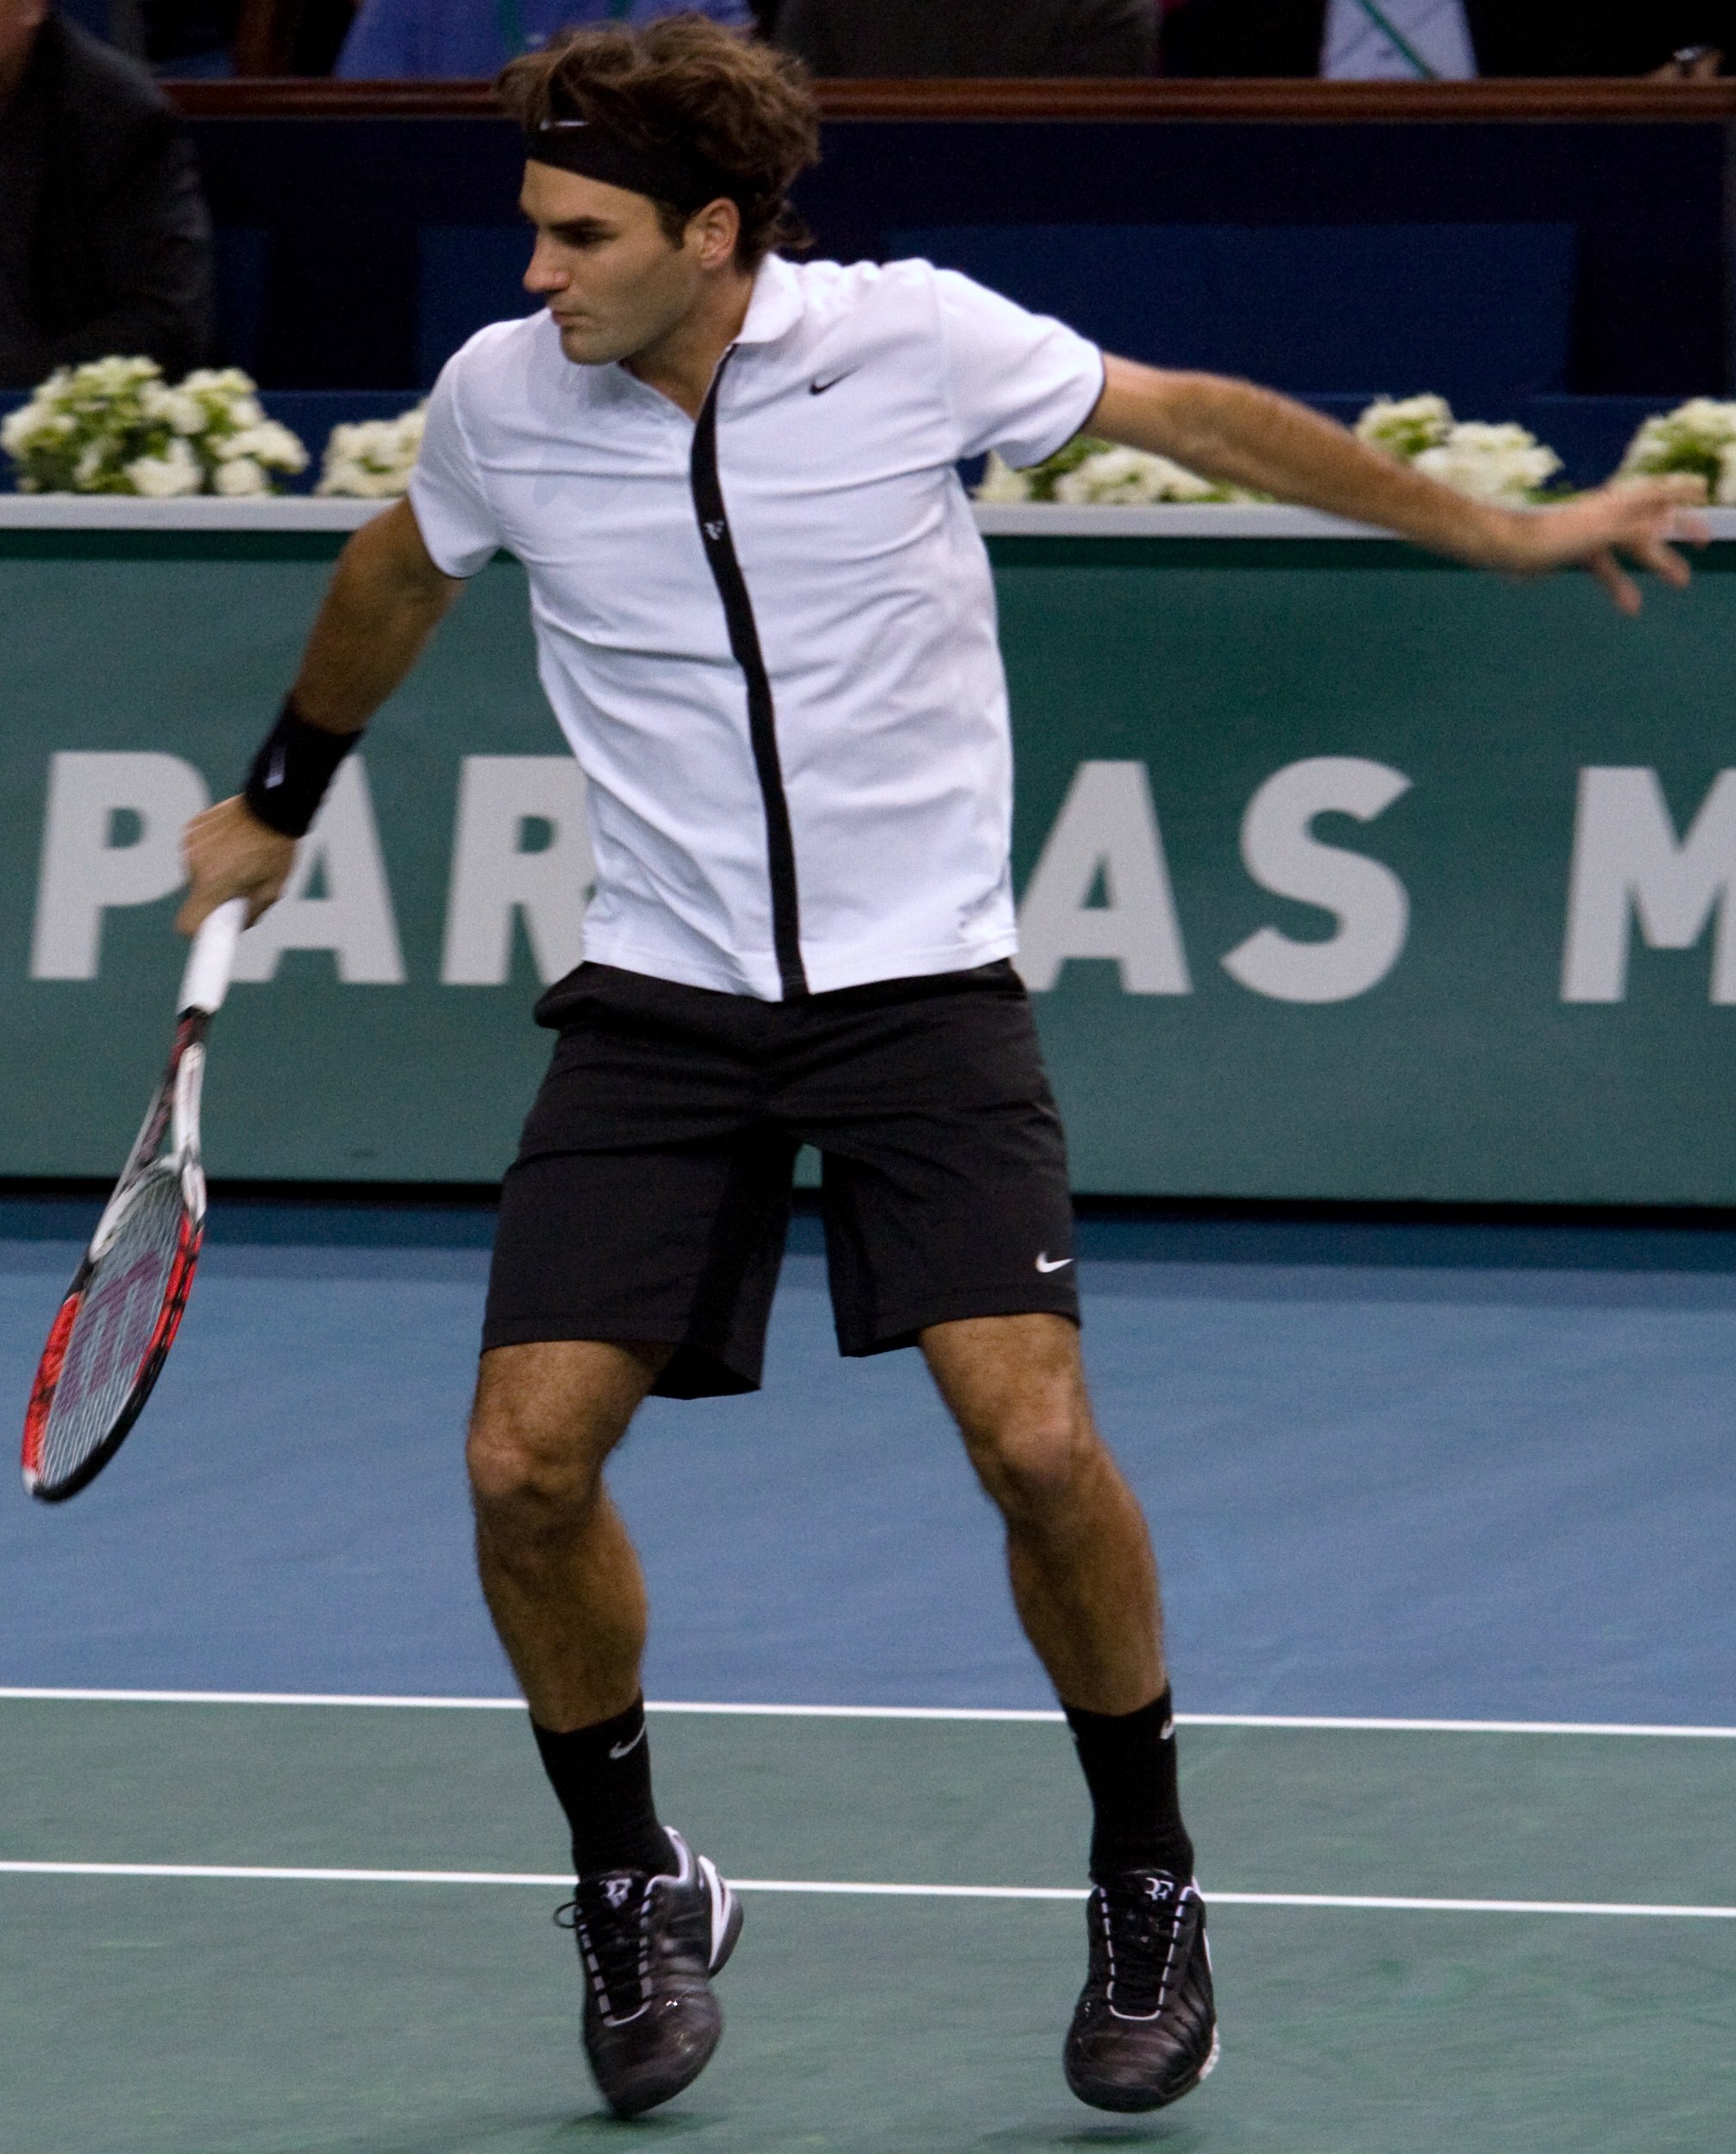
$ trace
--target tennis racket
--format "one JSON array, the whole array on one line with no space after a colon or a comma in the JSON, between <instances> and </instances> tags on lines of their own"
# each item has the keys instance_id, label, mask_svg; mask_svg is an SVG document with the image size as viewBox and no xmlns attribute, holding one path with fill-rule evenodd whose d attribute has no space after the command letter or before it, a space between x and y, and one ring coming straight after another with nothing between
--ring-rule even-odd
<instances>
[{"instance_id":1,"label":"tennis racket","mask_svg":"<svg viewBox=\"0 0 1736 2154\"><path fill-rule=\"evenodd\" d=\"M25 1422L22 1468L27 1490L44 1502L63 1501L87 1486L118 1450L149 1397L172 1345L191 1289L203 1236L206 1198L198 1134L200 1099L207 1030L224 997L248 902L238 898L220 906L203 924L193 941L180 988L173 1044L165 1076L50 1331L35 1377Z\"/></svg>"}]
</instances>

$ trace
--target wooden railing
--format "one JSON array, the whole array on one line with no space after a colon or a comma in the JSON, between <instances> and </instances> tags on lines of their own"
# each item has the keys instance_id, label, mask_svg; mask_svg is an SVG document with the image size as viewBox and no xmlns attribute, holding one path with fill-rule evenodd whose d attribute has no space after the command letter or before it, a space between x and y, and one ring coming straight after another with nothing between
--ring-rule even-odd
<instances>
[{"instance_id":1,"label":"wooden railing","mask_svg":"<svg viewBox=\"0 0 1736 2154\"><path fill-rule=\"evenodd\" d=\"M1736 78L1672 83L1623 78L1395 84L1295 80L1081 79L826 81L817 85L822 111L830 120L1346 122L1432 122L1714 123L1736 119ZM209 118L487 118L499 116L487 82L350 82L304 77L172 82L165 85L187 115Z\"/></svg>"}]
</instances>

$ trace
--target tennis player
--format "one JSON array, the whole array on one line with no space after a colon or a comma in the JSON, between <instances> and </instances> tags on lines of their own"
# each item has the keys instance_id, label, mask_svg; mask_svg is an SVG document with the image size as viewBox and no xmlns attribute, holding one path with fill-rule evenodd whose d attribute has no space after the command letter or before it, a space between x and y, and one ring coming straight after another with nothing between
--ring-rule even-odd
<instances>
[{"instance_id":1,"label":"tennis player","mask_svg":"<svg viewBox=\"0 0 1736 2154\"><path fill-rule=\"evenodd\" d=\"M1072 330L922 261L848 266L787 260L789 185L817 155L816 109L796 63L693 16L567 34L507 69L501 87L528 140L522 203L536 235L526 284L545 310L481 330L441 374L410 497L355 534L335 570L290 696L241 793L189 827L187 930L232 893L269 905L335 770L465 584L504 547L527 569L543 686L586 776L597 876L582 965L542 995L536 1018L559 1036L503 1192L469 1450L482 1583L573 1836L588 2059L614 2110L638 2113L691 2083L721 2032L711 1983L736 1941L740 1907L715 1868L656 1817L640 1683L646 1593L603 1468L646 1394L689 1398L755 1389L799 1144L818 1146L837 1335L847 1356L918 1346L1000 1514L1018 1614L1066 1710L1094 1806L1087 1980L1065 2044L1068 2083L1100 2108L1155 2109L1196 2087L1217 2055L1205 1918L1181 1815L1152 1553L1141 1511L1095 1429L1083 1379L1063 1137L1015 971L1009 728L988 566L955 467L988 449L1029 466L1084 429L1516 576L1581 564L1630 612L1639 602L1621 555L1676 585L1679 482L1644 484L1524 514L1451 493L1294 404L1244 383L1108 359Z\"/></svg>"}]
</instances>

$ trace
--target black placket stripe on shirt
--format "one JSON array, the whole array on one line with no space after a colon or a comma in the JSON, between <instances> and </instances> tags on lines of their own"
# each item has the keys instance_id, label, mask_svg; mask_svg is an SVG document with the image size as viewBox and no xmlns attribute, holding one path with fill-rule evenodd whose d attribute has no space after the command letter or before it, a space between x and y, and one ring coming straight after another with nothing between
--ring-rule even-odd
<instances>
[{"instance_id":1,"label":"black placket stripe on shirt","mask_svg":"<svg viewBox=\"0 0 1736 2154\"><path fill-rule=\"evenodd\" d=\"M717 405L724 370L732 354L727 352L718 366L697 424L692 454L691 485L706 557L724 607L731 650L745 679L751 745L764 810L774 949L784 999L805 997L809 991L800 949L799 917L793 835L776 737L774 704L749 595L733 545L719 477L717 448Z\"/></svg>"}]
</instances>

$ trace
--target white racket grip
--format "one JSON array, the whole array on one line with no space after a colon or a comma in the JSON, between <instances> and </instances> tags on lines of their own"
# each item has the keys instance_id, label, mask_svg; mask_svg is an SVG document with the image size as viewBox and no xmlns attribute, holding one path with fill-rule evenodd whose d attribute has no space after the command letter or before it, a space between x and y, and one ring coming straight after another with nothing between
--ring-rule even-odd
<instances>
[{"instance_id":1,"label":"white racket grip","mask_svg":"<svg viewBox=\"0 0 1736 2154\"><path fill-rule=\"evenodd\" d=\"M206 918L195 935L182 980L176 1012L196 1010L210 1016L221 1009L229 981L237 941L246 922L248 900L237 898L222 904Z\"/></svg>"}]
</instances>

